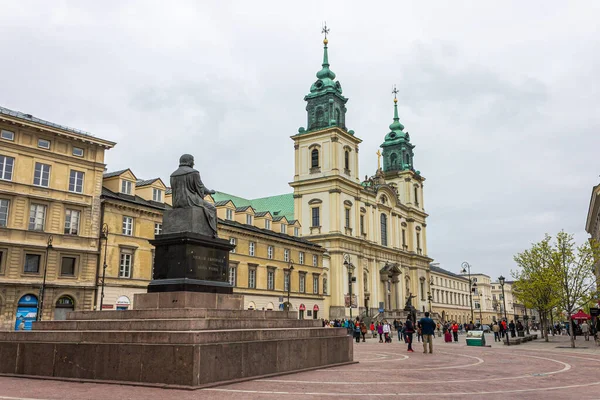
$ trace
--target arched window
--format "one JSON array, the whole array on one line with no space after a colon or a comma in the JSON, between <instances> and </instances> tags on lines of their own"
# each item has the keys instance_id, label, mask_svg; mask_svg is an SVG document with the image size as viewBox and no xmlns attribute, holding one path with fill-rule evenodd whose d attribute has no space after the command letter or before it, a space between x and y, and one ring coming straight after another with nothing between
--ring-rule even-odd
<instances>
[{"instance_id":1,"label":"arched window","mask_svg":"<svg viewBox=\"0 0 600 400\"><path fill-rule=\"evenodd\" d=\"M380 217L381 233L381 244L385 246L389 245L388 244L387 237L387 215L383 214L382 213Z\"/></svg>"},{"instance_id":2,"label":"arched window","mask_svg":"<svg viewBox=\"0 0 600 400\"><path fill-rule=\"evenodd\" d=\"M323 284L322 282L323 288L323 294L326 295L327 295L328 291L328 280L327 275L324 275L323 278Z\"/></svg>"},{"instance_id":3,"label":"arched window","mask_svg":"<svg viewBox=\"0 0 600 400\"><path fill-rule=\"evenodd\" d=\"M408 165L409 165L409 154L407 153L405 153L405 164Z\"/></svg>"},{"instance_id":4,"label":"arched window","mask_svg":"<svg viewBox=\"0 0 600 400\"><path fill-rule=\"evenodd\" d=\"M368 275L366 271L363 274L363 279L364 291L369 291L368 288Z\"/></svg>"},{"instance_id":5,"label":"arched window","mask_svg":"<svg viewBox=\"0 0 600 400\"><path fill-rule=\"evenodd\" d=\"M344 166L345 170L350 170L349 165L349 151L345 151L344 158Z\"/></svg>"},{"instance_id":6,"label":"arched window","mask_svg":"<svg viewBox=\"0 0 600 400\"><path fill-rule=\"evenodd\" d=\"M397 158L398 158L396 153L392 153L390 157L390 163L392 168L395 168L397 165Z\"/></svg>"},{"instance_id":7,"label":"arched window","mask_svg":"<svg viewBox=\"0 0 600 400\"><path fill-rule=\"evenodd\" d=\"M318 149L313 149L311 152L311 168L318 168L319 166L319 153Z\"/></svg>"},{"instance_id":8,"label":"arched window","mask_svg":"<svg viewBox=\"0 0 600 400\"><path fill-rule=\"evenodd\" d=\"M318 108L316 111L316 120L317 126L323 126L325 122L325 116L324 111L322 108Z\"/></svg>"},{"instance_id":9,"label":"arched window","mask_svg":"<svg viewBox=\"0 0 600 400\"><path fill-rule=\"evenodd\" d=\"M338 110L336 107L335 112L335 117L336 123L337 125L341 125L340 114L339 108Z\"/></svg>"},{"instance_id":10,"label":"arched window","mask_svg":"<svg viewBox=\"0 0 600 400\"><path fill-rule=\"evenodd\" d=\"M57 301L55 306L54 317L55 320L66 320L68 312L74 311L74 305L75 307L74 300L69 296L61 296Z\"/></svg>"}]
</instances>

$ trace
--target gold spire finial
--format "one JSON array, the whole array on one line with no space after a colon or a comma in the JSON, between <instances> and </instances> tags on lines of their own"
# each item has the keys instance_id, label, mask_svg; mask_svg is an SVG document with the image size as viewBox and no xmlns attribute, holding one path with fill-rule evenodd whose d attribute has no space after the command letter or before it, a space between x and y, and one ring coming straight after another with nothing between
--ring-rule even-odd
<instances>
[{"instance_id":1,"label":"gold spire finial","mask_svg":"<svg viewBox=\"0 0 600 400\"><path fill-rule=\"evenodd\" d=\"M326 46L328 43L327 34L328 34L330 30L331 29L327 28L326 21L325 21L322 28L322 33L324 34L324 38L323 42Z\"/></svg>"}]
</instances>

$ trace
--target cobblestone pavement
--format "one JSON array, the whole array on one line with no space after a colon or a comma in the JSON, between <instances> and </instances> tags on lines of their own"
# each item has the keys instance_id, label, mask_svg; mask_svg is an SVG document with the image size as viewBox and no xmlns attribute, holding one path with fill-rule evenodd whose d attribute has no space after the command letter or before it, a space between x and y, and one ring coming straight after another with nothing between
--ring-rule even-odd
<instances>
[{"instance_id":1,"label":"cobblestone pavement","mask_svg":"<svg viewBox=\"0 0 600 400\"><path fill-rule=\"evenodd\" d=\"M585 342L579 337L576 343L583 348L561 348L569 345L567 336L552 338L550 344L540 341L508 347L492 342L490 348L466 347L462 336L459 343L444 343L439 337L434 340L434 354L423 354L421 344L416 342L415 353L407 353L405 343L382 344L371 338L365 343L355 344L355 359L358 364L262 379L208 389L191 391L128 386L0 377L0 400L54 400L93 399L97 400L198 399L315 399L335 397L356 399L441 397L449 399L482 396L487 400L506 398L506 396L530 399L600 399L600 348L591 341Z\"/></svg>"}]
</instances>

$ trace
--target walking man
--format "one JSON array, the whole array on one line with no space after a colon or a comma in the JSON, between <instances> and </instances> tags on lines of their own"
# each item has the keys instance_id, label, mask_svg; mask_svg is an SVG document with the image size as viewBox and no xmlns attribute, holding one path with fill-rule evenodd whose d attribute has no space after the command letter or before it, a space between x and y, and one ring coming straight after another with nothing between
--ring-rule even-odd
<instances>
[{"instance_id":1,"label":"walking man","mask_svg":"<svg viewBox=\"0 0 600 400\"><path fill-rule=\"evenodd\" d=\"M434 321L429 316L429 312L425 312L425 317L420 320L419 322L422 332L424 353L427 354L427 347L429 344L429 353L431 354L433 351L433 336L435 331L436 325Z\"/></svg>"},{"instance_id":2,"label":"walking man","mask_svg":"<svg viewBox=\"0 0 600 400\"><path fill-rule=\"evenodd\" d=\"M582 333L584 336L586 341L589 341L589 337L590 327L588 323L584 320L582 324L580 326Z\"/></svg>"},{"instance_id":3,"label":"walking man","mask_svg":"<svg viewBox=\"0 0 600 400\"><path fill-rule=\"evenodd\" d=\"M412 319L409 315L404 326L405 339L408 344L408 352L415 352L412 348L412 343L414 330L414 326L411 320Z\"/></svg>"},{"instance_id":4,"label":"walking man","mask_svg":"<svg viewBox=\"0 0 600 400\"><path fill-rule=\"evenodd\" d=\"M454 322L451 327L453 335L454 342L458 342L458 332L459 328L458 323Z\"/></svg>"},{"instance_id":5,"label":"walking man","mask_svg":"<svg viewBox=\"0 0 600 400\"><path fill-rule=\"evenodd\" d=\"M493 325L492 329L494 333L494 338L495 342L501 342L500 335L500 327L498 323L497 322Z\"/></svg>"}]
</instances>

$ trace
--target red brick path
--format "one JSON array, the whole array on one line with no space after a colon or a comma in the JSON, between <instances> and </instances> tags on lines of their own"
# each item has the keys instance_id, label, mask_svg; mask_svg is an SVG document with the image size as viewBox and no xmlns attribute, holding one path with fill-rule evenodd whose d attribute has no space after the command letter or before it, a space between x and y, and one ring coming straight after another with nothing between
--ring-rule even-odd
<instances>
[{"instance_id":1,"label":"red brick path","mask_svg":"<svg viewBox=\"0 0 600 400\"><path fill-rule=\"evenodd\" d=\"M600 399L600 350L591 342L577 341L588 349L556 349L569 344L562 336L549 344L539 342L507 348L495 345L491 348L465 347L464 342L447 344L436 338L434 354L424 354L418 342L413 353L407 353L404 343L382 344L372 341L355 345L355 359L361 363L348 366L294 374L196 391L173 390L126 386L0 377L0 400L55 400L91 399L104 400L130 399L135 400L162 399L283 399L328 398L332 397L370 399L398 397L403 398L435 397L458 398L481 396L487 400L512 398L543 399Z\"/></svg>"}]
</instances>

